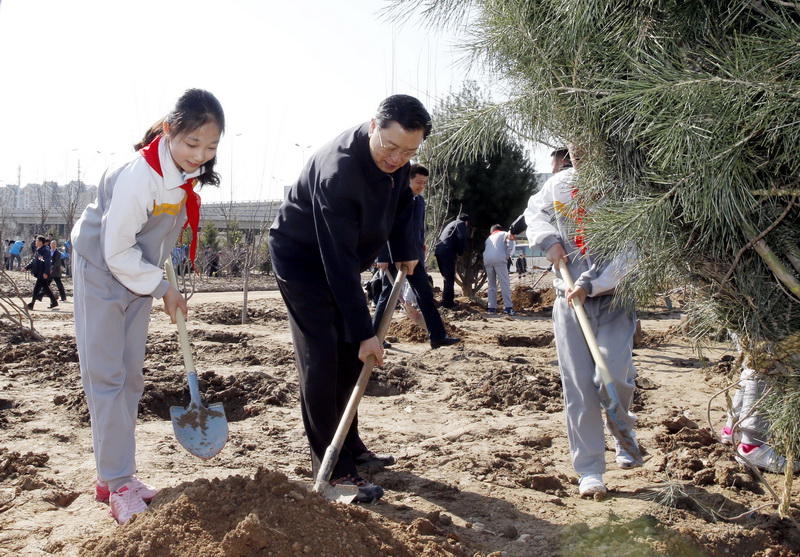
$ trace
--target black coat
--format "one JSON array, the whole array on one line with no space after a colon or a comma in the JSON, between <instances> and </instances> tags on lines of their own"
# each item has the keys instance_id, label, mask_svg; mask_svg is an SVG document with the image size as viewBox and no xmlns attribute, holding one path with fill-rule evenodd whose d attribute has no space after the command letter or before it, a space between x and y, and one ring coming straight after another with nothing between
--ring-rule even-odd
<instances>
[{"instance_id":1,"label":"black coat","mask_svg":"<svg viewBox=\"0 0 800 557\"><path fill-rule=\"evenodd\" d=\"M439 241L437 244L435 253L438 255L462 255L466 250L468 238L467 222L457 219L445 226L439 237Z\"/></svg>"},{"instance_id":2,"label":"black coat","mask_svg":"<svg viewBox=\"0 0 800 557\"><path fill-rule=\"evenodd\" d=\"M374 161L369 149L369 122L345 132L314 154L284 201L270 230L270 250L276 275L284 280L306 283L311 288L327 287L344 317L345 341L358 342L375 335L361 284L361 271L368 269L388 240L396 261L416 260L412 228L411 201L414 195L409 187L410 167L408 163L390 175L381 171Z\"/></svg>"},{"instance_id":3,"label":"black coat","mask_svg":"<svg viewBox=\"0 0 800 557\"><path fill-rule=\"evenodd\" d=\"M54 250L56 251L51 252L51 268L49 276L53 278L61 278L62 274L62 258L61 254L59 250Z\"/></svg>"},{"instance_id":4,"label":"black coat","mask_svg":"<svg viewBox=\"0 0 800 557\"><path fill-rule=\"evenodd\" d=\"M32 274L37 278L45 278L44 275L50 276L51 266L51 259L49 246L43 246L37 249L32 259L25 267L26 270L31 270Z\"/></svg>"}]
</instances>

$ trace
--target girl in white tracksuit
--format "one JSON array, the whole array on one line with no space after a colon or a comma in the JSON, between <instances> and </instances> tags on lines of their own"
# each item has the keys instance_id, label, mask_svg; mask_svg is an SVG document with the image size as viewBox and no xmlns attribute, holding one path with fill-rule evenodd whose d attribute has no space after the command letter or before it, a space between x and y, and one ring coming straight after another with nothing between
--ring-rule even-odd
<instances>
[{"instance_id":1,"label":"girl in white tracksuit","mask_svg":"<svg viewBox=\"0 0 800 557\"><path fill-rule=\"evenodd\" d=\"M144 509L157 490L136 478L135 431L138 404L143 392L144 382L142 373L149 320L153 298L163 298L165 311L175 323L176 309L187 310L183 296L163 278L162 266L172 249L185 222L192 225L192 260L195 254L199 214L199 196L193 191L197 184L219 185L219 177L214 171L217 146L224 128L224 114L218 100L206 91L191 88L181 96L172 112L152 126L135 149L139 152L129 162L107 171L101 179L96 200L88 206L72 230L75 326L82 381L89 408L97 473L96 500L109 501L111 514L121 523Z\"/></svg>"},{"instance_id":2,"label":"girl in white tracksuit","mask_svg":"<svg viewBox=\"0 0 800 557\"><path fill-rule=\"evenodd\" d=\"M636 417L629 412L635 386L636 371L632 359L633 337L636 319L634 312L612 306L612 295L619 280L626 272L626 260L620 259L599 265L594 262L587 250L580 231L581 210L576 214L570 205L575 189L576 175L573 167L553 175L530 200L524 214L529 242L545 252L549 261L557 268L556 262L565 256L571 276L576 278L574 291L569 291L557 271L553 284L558 294L553 309L554 330L562 382L567 431L573 466L581 477L580 492L583 497L607 491L601 480L606 468L604 456L605 444L601 400L606 394L574 310L568 304L576 296L585 297L584 306L620 398L620 408L616 411L623 425L632 430ZM638 465L617 443L617 462L623 469ZM573 157L573 163L578 165L577 157Z\"/></svg>"}]
</instances>

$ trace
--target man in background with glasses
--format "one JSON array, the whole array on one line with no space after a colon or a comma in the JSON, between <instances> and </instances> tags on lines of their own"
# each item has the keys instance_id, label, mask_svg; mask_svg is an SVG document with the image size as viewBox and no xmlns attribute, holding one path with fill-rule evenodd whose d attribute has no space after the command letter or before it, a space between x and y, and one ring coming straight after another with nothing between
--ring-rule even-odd
<instances>
[{"instance_id":1,"label":"man in background with glasses","mask_svg":"<svg viewBox=\"0 0 800 557\"><path fill-rule=\"evenodd\" d=\"M382 101L374 117L370 121L343 132L311 157L281 206L270 230L269 245L277 281L288 311L299 376L301 408L306 433L309 440L315 478L326 450L331 442L361 370L361 363L371 354L379 364L383 364L383 349L373 329L369 308L361 284L361 272L368 269L388 240L394 261L407 266L411 275L418 259L414 246L409 163L431 131L430 115L418 99L406 95L394 95ZM356 501L370 502L384 495L382 488L365 480L358 472L358 466L387 466L394 463L393 456L375 454L361 440L355 418L333 470L331 483L356 485L360 489Z\"/></svg>"}]
</instances>

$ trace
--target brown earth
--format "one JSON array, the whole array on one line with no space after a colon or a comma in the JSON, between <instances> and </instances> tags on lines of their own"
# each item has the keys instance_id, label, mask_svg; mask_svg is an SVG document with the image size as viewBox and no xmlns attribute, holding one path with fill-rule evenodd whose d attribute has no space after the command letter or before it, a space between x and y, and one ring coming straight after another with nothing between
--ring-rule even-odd
<instances>
[{"instance_id":1,"label":"brown earth","mask_svg":"<svg viewBox=\"0 0 800 557\"><path fill-rule=\"evenodd\" d=\"M393 452L397 465L365 474L387 490L381 502L362 506L331 503L309 490L313 480L298 407L297 379L285 310L275 289L249 292L248 325L241 325L242 292L224 292L224 281L202 281L190 302L189 329L202 390L208 403L223 402L231 433L223 452L207 462L190 455L175 441L168 407L189 402L176 328L157 307L153 312L144 372L146 380L137 433L139 476L164 488L147 511L119 527L93 498L94 466L86 405L81 391L70 300L51 312L41 303L33 313L36 328L47 340L35 343L0 318L0 555L128 555L135 556L364 555L551 556L737 555L786 556L800 553L800 531L791 520L777 518L769 491L717 441L706 420L708 401L732 380L730 348L713 342L702 358L692 351L680 328L681 312L653 306L642 313L642 340L636 348L638 437L646 455L645 467L624 472L614 464L613 443L608 439L606 483L611 493L602 501L580 499L569 457L562 413L561 391L549 315L552 293L532 275L514 279L516 317L485 315L485 302L464 300L456 310L441 310L449 334L463 337L463 344L431 351L423 334L397 310L387 338L394 344L383 365L375 371L359 410L362 435L378 452ZM715 431L723 420L724 396L715 396L709 410ZM780 494L784 478L767 474L764 479ZM269 278L256 277L256 288L270 288Z\"/></svg>"}]
</instances>

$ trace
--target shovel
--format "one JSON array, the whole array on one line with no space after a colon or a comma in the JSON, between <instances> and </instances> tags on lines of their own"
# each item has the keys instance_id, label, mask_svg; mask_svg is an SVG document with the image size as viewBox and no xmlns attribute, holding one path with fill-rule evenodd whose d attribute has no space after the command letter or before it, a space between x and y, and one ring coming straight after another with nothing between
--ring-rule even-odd
<instances>
[{"instance_id":1,"label":"shovel","mask_svg":"<svg viewBox=\"0 0 800 557\"><path fill-rule=\"evenodd\" d=\"M207 407L203 406L199 390L197 374L195 370L183 313L179 307L176 313L177 326L186 370L190 394L190 404L186 409L176 405L169 408L174 431L178 441L189 453L204 459L210 459L221 451L228 438L228 425L222 403L214 403ZM177 282L172 262L168 259L165 264L166 271L169 282L177 289Z\"/></svg>"},{"instance_id":2,"label":"shovel","mask_svg":"<svg viewBox=\"0 0 800 557\"><path fill-rule=\"evenodd\" d=\"M321 464L312 490L320 493L328 499L348 504L354 500L358 493L358 486L344 485L331 486L329 482L335 465L338 460L341 449L356 413L357 408L365 391L375 363L375 356L369 355L363 365L357 381L331 443L327 449ZM393 312L390 308L395 308L401 292L407 269L405 264L399 271L393 285L386 311L382 318L376 335L379 342L383 341L389 326Z\"/></svg>"},{"instance_id":3,"label":"shovel","mask_svg":"<svg viewBox=\"0 0 800 557\"><path fill-rule=\"evenodd\" d=\"M638 445L633 437L632 431L619 418L617 412L623 411L620 404L620 399L604 358L602 354L582 304L578 299L574 297L572 304L584 335L586 341L610 400L601 400L606 416L606 422L612 434L620 444L633 458L638 465L643 465L643 459ZM558 269L569 290L574 288L574 283L565 261L561 258L558 263Z\"/></svg>"}]
</instances>

